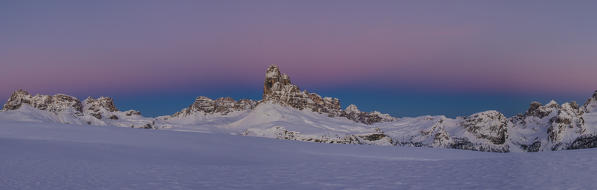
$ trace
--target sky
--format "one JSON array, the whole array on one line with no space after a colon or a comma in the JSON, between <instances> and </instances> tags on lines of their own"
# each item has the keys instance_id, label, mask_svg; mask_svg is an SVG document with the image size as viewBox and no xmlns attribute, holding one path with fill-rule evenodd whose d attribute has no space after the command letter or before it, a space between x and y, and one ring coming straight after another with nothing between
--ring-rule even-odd
<instances>
[{"instance_id":1,"label":"sky","mask_svg":"<svg viewBox=\"0 0 597 190\"><path fill-rule=\"evenodd\" d=\"M272 64L279 65L282 72L289 74L293 82L303 89L326 96L339 97L343 106L354 104L365 111L377 110L397 116L439 115L460 116L487 110L498 110L509 116L524 112L531 101L547 102L552 99L559 102L572 101L583 103L597 88L597 11L597 3L590 1L342 1L137 1L25 1L0 1L0 99L6 100L15 89L25 89L32 93L48 94L63 93L82 98L89 96L111 96L120 109L136 109L148 116L168 115L188 106L198 96L261 99L265 68Z\"/></svg>"}]
</instances>

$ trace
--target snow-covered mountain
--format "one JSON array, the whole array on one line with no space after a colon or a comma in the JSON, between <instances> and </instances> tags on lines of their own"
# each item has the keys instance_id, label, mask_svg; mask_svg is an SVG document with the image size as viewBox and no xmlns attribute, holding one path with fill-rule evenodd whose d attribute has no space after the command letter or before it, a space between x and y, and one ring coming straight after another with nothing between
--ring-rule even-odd
<instances>
[{"instance_id":1,"label":"snow-covered mountain","mask_svg":"<svg viewBox=\"0 0 597 190\"><path fill-rule=\"evenodd\" d=\"M29 122L52 122L70 124L84 124L102 126L113 126L139 128L153 128L153 123L154 119L141 116L140 112L135 110L119 111L114 104L112 99L107 97L94 98L89 97L82 102L78 99L69 95L59 94L53 96L45 95L32 95L23 90L17 90L12 95L4 106L0 113L0 120L5 120Z\"/></svg>"},{"instance_id":2,"label":"snow-covered mountain","mask_svg":"<svg viewBox=\"0 0 597 190\"><path fill-rule=\"evenodd\" d=\"M589 148L597 147L597 91L581 106L573 102L561 104L552 101L545 105L533 101L526 112L509 118L496 111L486 111L464 117L450 118L443 116L428 116L397 118L377 112L362 112L354 104L342 109L338 98L324 97L301 89L290 81L290 77L280 72L278 66L269 66L266 71L262 100L234 100L230 98L219 98L214 100L206 97L199 97L188 107L172 115L154 118L144 117L137 111L118 111L111 98L88 98L82 102L74 97L66 95L31 95L25 91L19 90L14 92L0 113L0 120L31 122L49 122L173 130L263 137L325 143L362 144L446 148L498 152L529 152Z\"/></svg>"}]
</instances>

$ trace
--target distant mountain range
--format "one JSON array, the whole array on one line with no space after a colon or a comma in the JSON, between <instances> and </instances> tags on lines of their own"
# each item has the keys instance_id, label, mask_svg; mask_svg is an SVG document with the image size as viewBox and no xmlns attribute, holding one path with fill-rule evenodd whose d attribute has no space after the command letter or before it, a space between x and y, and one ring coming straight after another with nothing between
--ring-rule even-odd
<instances>
[{"instance_id":1,"label":"distant mountain range","mask_svg":"<svg viewBox=\"0 0 597 190\"><path fill-rule=\"evenodd\" d=\"M597 147L597 91L582 106L573 102L561 104L552 101L544 105L533 101L526 112L509 118L496 111L485 111L465 117L449 118L442 116L428 116L397 118L377 112L362 112L354 104L342 109L338 98L324 97L301 89L292 83L289 76L280 72L278 66L269 66L266 70L262 100L236 100L226 97L213 100L204 96L199 97L188 107L172 115L153 118L142 116L140 112L133 110L121 111L116 108L111 98L106 97L94 98L90 97L82 101L74 97L62 94L54 95L32 95L26 91L18 90L13 93L0 112L0 122L51 122L82 125L111 126L230 134L327 143L356 144L368 144L390 146L405 146L447 148L496 152L530 152L590 148Z\"/></svg>"}]
</instances>

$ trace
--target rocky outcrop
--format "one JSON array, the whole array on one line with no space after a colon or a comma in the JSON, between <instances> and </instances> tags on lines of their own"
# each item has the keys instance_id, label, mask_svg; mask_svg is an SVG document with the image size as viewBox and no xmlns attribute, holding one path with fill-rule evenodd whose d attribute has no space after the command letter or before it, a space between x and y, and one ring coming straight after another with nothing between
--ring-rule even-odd
<instances>
[{"instance_id":1,"label":"rocky outcrop","mask_svg":"<svg viewBox=\"0 0 597 190\"><path fill-rule=\"evenodd\" d=\"M62 94L58 94L53 96L45 95L39 95L31 96L27 91L21 90L16 90L11 96L7 102L3 107L3 110L15 110L20 108L24 104L30 105L34 108L47 111L54 112L71 111L79 113L82 113L82 104L77 98L70 96Z\"/></svg>"},{"instance_id":2,"label":"rocky outcrop","mask_svg":"<svg viewBox=\"0 0 597 190\"><path fill-rule=\"evenodd\" d=\"M345 117L351 120L362 123L367 124L371 124L381 122L388 122L393 121L396 119L387 114L383 114L379 112L376 111L372 112L361 112L355 105L351 104L343 111L340 114L341 117Z\"/></svg>"},{"instance_id":3,"label":"rocky outcrop","mask_svg":"<svg viewBox=\"0 0 597 190\"><path fill-rule=\"evenodd\" d=\"M591 112L597 112L597 90L596 90L591 97L587 100L583 106L583 111L588 113Z\"/></svg>"},{"instance_id":4,"label":"rocky outcrop","mask_svg":"<svg viewBox=\"0 0 597 190\"><path fill-rule=\"evenodd\" d=\"M219 98L215 100L202 96L198 97L190 106L172 115L174 117L182 117L192 115L193 113L212 114L220 114L225 115L231 112L253 109L258 103L265 102L269 102L294 108L300 110L307 110L326 115L330 117L344 117L359 123L370 124L396 120L388 114L382 114L379 112L361 112L353 105L349 106L345 111L341 109L340 101L336 98L327 97L323 97L315 93L311 93L305 90L301 90L297 85L292 84L290 77L286 74L281 73L278 66L272 65L267 68L265 76L262 100L258 102L252 100L244 99L236 101L229 97L223 98Z\"/></svg>"},{"instance_id":5,"label":"rocky outcrop","mask_svg":"<svg viewBox=\"0 0 597 190\"><path fill-rule=\"evenodd\" d=\"M129 110L124 112L126 116L130 116L141 115L141 112L134 110Z\"/></svg>"},{"instance_id":6,"label":"rocky outcrop","mask_svg":"<svg viewBox=\"0 0 597 190\"><path fill-rule=\"evenodd\" d=\"M112 98L106 97L94 98L90 97L81 102L77 98L63 94L59 94L51 96L47 95L38 95L32 96L27 91L21 90L16 90L3 107L3 111L8 111L16 113L26 114L24 118L27 118L27 113L34 116L25 120L41 120L45 122L50 121L68 124L84 124L100 126L140 126L153 122L154 118L145 118L140 116L140 112L133 110L122 112L117 109L113 102ZM29 109L23 109L24 105L25 107L43 111L41 112Z\"/></svg>"},{"instance_id":7,"label":"rocky outcrop","mask_svg":"<svg viewBox=\"0 0 597 190\"><path fill-rule=\"evenodd\" d=\"M265 76L263 95L263 101L269 101L280 104L289 106L301 110L306 109L314 112L326 114L331 117L345 117L354 121L369 124L387 121L392 121L394 118L386 114L382 114L378 112L361 112L353 105L349 106L346 110L341 110L340 102L337 98L323 97L315 93L310 93L305 90L301 91L300 88L292 83L289 76L281 73L278 66L272 65L267 68Z\"/></svg>"},{"instance_id":8,"label":"rocky outcrop","mask_svg":"<svg viewBox=\"0 0 597 190\"><path fill-rule=\"evenodd\" d=\"M597 135L583 135L574 140L567 148L568 149L577 149L596 148L597 146Z\"/></svg>"},{"instance_id":9,"label":"rocky outcrop","mask_svg":"<svg viewBox=\"0 0 597 190\"><path fill-rule=\"evenodd\" d=\"M568 139L567 137L573 136L577 137L583 135L586 130L584 126L584 120L582 116L582 113L579 109L576 103L566 103L559 106L555 107L556 110L554 110L555 114L549 121L550 125L547 130L548 138L554 145L551 149L557 150L564 149L568 146L569 142L568 141L573 139Z\"/></svg>"},{"instance_id":10,"label":"rocky outcrop","mask_svg":"<svg viewBox=\"0 0 597 190\"><path fill-rule=\"evenodd\" d=\"M187 116L195 113L212 114L217 113L225 115L231 112L238 111L249 110L254 108L257 104L257 102L252 100L244 99L237 101L229 97L225 97L214 100L203 96L199 96L201 97L197 97L193 104L186 108L174 114L173 116Z\"/></svg>"},{"instance_id":11,"label":"rocky outcrop","mask_svg":"<svg viewBox=\"0 0 597 190\"><path fill-rule=\"evenodd\" d=\"M401 137L396 139L399 145L421 147L457 149L496 152L510 152L508 143L507 145L508 135L508 129L510 124L507 118L497 111L487 111L474 114L467 117L461 117L454 119L447 118L443 116L430 116L422 118L423 119L432 121L431 126L422 130L417 134L412 135L408 138Z\"/></svg>"},{"instance_id":12,"label":"rocky outcrop","mask_svg":"<svg viewBox=\"0 0 597 190\"><path fill-rule=\"evenodd\" d=\"M473 135L479 139L485 139L493 144L497 145L501 145L505 143L507 138L508 128L511 125L508 119L502 114L496 111L486 111L484 112L480 112L464 118L464 121L460 124L467 132Z\"/></svg>"},{"instance_id":13,"label":"rocky outcrop","mask_svg":"<svg viewBox=\"0 0 597 190\"><path fill-rule=\"evenodd\" d=\"M114 104L113 99L108 97L102 97L95 99L97 98L88 97L88 98L84 100L85 107L89 110L96 111L105 110L109 112L112 112L119 111Z\"/></svg>"},{"instance_id":14,"label":"rocky outcrop","mask_svg":"<svg viewBox=\"0 0 597 190\"><path fill-rule=\"evenodd\" d=\"M113 99L108 97L101 97L96 99L91 97L89 97L83 101L84 108L83 113L84 111L84 114L90 115L100 120L107 117L108 118L113 120L117 120L119 118L118 117L109 113L114 112L120 111L114 106Z\"/></svg>"},{"instance_id":15,"label":"rocky outcrop","mask_svg":"<svg viewBox=\"0 0 597 190\"><path fill-rule=\"evenodd\" d=\"M585 122L583 117L584 109L578 106L575 102L565 103L561 105L552 100L548 104L544 105L537 102L533 102L525 113L510 118L514 132L520 138L511 140L514 145L518 145L524 151L558 150L567 149L574 139L587 134L587 129L583 122Z\"/></svg>"},{"instance_id":16,"label":"rocky outcrop","mask_svg":"<svg viewBox=\"0 0 597 190\"><path fill-rule=\"evenodd\" d=\"M266 101L270 101L281 104L290 106L300 110L306 109L320 113L325 113L332 117L340 115L341 111L340 103L337 98L323 97L317 94L305 91L301 91L298 86L292 84L288 75L282 74L277 66L273 65L267 68L265 82L264 81L263 100Z\"/></svg>"},{"instance_id":17,"label":"rocky outcrop","mask_svg":"<svg viewBox=\"0 0 597 190\"><path fill-rule=\"evenodd\" d=\"M392 139L381 131L378 131L375 133L356 135L338 135L334 136L324 135L320 136L314 135L304 135L297 131L292 131L288 130L283 127L276 126L266 130L265 133L273 135L271 137L278 139L293 140L311 142L321 143L338 144L362 144L381 145L385 145L389 146L394 145ZM252 136L254 135L252 131L247 130L240 135L247 136ZM262 130L258 133L264 133Z\"/></svg>"}]
</instances>

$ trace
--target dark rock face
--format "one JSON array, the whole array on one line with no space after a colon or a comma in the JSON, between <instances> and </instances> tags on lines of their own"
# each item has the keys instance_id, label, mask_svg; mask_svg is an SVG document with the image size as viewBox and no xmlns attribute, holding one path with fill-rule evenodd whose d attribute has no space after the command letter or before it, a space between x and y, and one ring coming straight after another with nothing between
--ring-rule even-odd
<instances>
[{"instance_id":1,"label":"dark rock face","mask_svg":"<svg viewBox=\"0 0 597 190\"><path fill-rule=\"evenodd\" d=\"M597 146L597 136L595 135L584 135L574 140L568 148L569 149L577 149L596 148Z\"/></svg>"},{"instance_id":2,"label":"dark rock face","mask_svg":"<svg viewBox=\"0 0 597 190\"><path fill-rule=\"evenodd\" d=\"M535 142L529 145L520 145L522 150L529 152L538 152L540 150L541 146L541 142L537 141L535 141Z\"/></svg>"},{"instance_id":3,"label":"dark rock face","mask_svg":"<svg viewBox=\"0 0 597 190\"><path fill-rule=\"evenodd\" d=\"M101 120L103 118L101 113L90 113L88 114L96 118Z\"/></svg>"},{"instance_id":4,"label":"dark rock face","mask_svg":"<svg viewBox=\"0 0 597 190\"><path fill-rule=\"evenodd\" d=\"M126 116L141 115L141 112L134 110L128 110L130 111L126 111L125 114Z\"/></svg>"},{"instance_id":5,"label":"dark rock face","mask_svg":"<svg viewBox=\"0 0 597 190\"><path fill-rule=\"evenodd\" d=\"M305 136L298 132L294 131L290 131L282 127L277 126L272 128L274 136L278 139L293 140L312 142L322 143L339 144L374 144L395 145L390 137L386 135L381 131L377 133L358 135L331 136L324 135L322 136ZM246 136L250 134L249 130L242 133L242 135Z\"/></svg>"},{"instance_id":6,"label":"dark rock face","mask_svg":"<svg viewBox=\"0 0 597 190\"><path fill-rule=\"evenodd\" d=\"M464 120L461 125L470 133L481 139L486 139L493 143L497 145L504 144L507 138L508 127L510 124L508 119L502 114L496 111L486 111L469 116L464 118Z\"/></svg>"},{"instance_id":7,"label":"dark rock face","mask_svg":"<svg viewBox=\"0 0 597 190\"><path fill-rule=\"evenodd\" d=\"M27 91L21 90L16 90L11 96L7 102L3 107L3 110L15 110L20 108L23 104L27 104L35 108L40 110L44 110L52 112L58 112L67 110L72 109L76 112L82 112L82 103L76 98L68 95L58 94L53 96L43 95L39 95L31 96Z\"/></svg>"},{"instance_id":8,"label":"dark rock face","mask_svg":"<svg viewBox=\"0 0 597 190\"><path fill-rule=\"evenodd\" d=\"M509 152L508 146L503 146L499 147L481 144L477 144L473 143L466 138L453 138L453 143L448 147L451 148L456 149L469 150L487 152Z\"/></svg>"},{"instance_id":9,"label":"dark rock face","mask_svg":"<svg viewBox=\"0 0 597 190\"><path fill-rule=\"evenodd\" d=\"M264 82L263 101L269 101L280 104L289 106L301 110L305 109L320 113L324 113L331 117L345 117L354 121L369 124L385 121L390 121L394 119L388 115L377 112L367 113L369 112L361 112L353 105L357 112L346 112L345 110L341 110L340 102L337 98L323 97L315 93L310 93L305 90L301 91L299 87L291 83L290 77L286 74L282 74L277 66L273 65L267 68ZM352 107L349 111L353 111Z\"/></svg>"},{"instance_id":10,"label":"dark rock face","mask_svg":"<svg viewBox=\"0 0 597 190\"><path fill-rule=\"evenodd\" d=\"M382 133L374 133L376 134L365 135L359 136L362 138L369 141L375 141L380 140L388 136Z\"/></svg>"},{"instance_id":11,"label":"dark rock face","mask_svg":"<svg viewBox=\"0 0 597 190\"><path fill-rule=\"evenodd\" d=\"M525 114L525 116L535 116L541 118L548 116L550 114L550 110L542 109L542 104L538 102L535 101L531 103L529 108Z\"/></svg>"},{"instance_id":12,"label":"dark rock face","mask_svg":"<svg viewBox=\"0 0 597 190\"><path fill-rule=\"evenodd\" d=\"M174 114L173 116L180 116L189 115L196 112L201 112L207 114L219 113L224 115L234 111L239 111L253 109L257 105L256 101L244 99L237 101L233 99L228 97L220 98L213 100L207 97L201 96L196 98L195 102L187 108L186 108L179 112Z\"/></svg>"}]
</instances>

